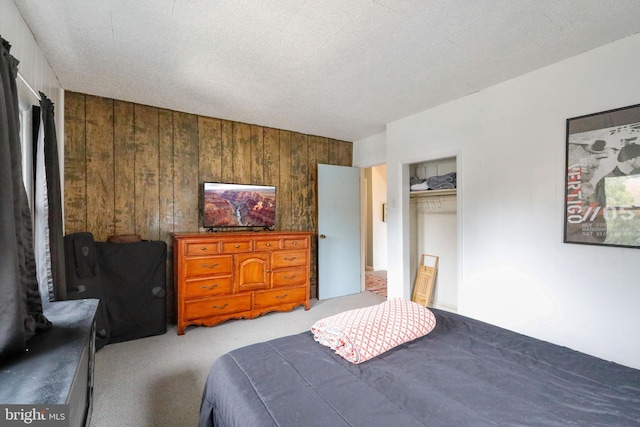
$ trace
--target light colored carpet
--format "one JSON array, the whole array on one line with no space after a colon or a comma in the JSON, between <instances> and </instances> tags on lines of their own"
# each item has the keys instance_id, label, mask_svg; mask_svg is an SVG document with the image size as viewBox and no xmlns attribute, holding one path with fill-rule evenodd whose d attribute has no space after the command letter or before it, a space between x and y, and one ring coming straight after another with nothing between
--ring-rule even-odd
<instances>
[{"instance_id":1,"label":"light colored carpet","mask_svg":"<svg viewBox=\"0 0 640 427\"><path fill-rule=\"evenodd\" d=\"M107 345L96 353L94 385L94 403L91 427L188 427L197 425L201 395L211 365L217 357L235 348L309 330L312 324L317 320L343 311L377 304L386 300L382 296L366 291L359 294L324 300L312 300L310 310L299 307L290 312L270 313L258 318L249 320L232 320L213 327L189 327L184 336L178 336L175 327L169 328L166 334L126 342Z\"/></svg>"}]
</instances>

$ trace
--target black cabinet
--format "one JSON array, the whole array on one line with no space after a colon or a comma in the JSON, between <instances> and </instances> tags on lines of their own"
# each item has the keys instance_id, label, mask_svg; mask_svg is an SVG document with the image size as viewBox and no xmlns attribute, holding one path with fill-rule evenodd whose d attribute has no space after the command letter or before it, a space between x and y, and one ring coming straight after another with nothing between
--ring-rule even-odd
<instances>
[{"instance_id":1,"label":"black cabinet","mask_svg":"<svg viewBox=\"0 0 640 427\"><path fill-rule=\"evenodd\" d=\"M51 329L40 332L27 342L28 351L23 354L2 362L0 372L0 404L15 404L27 410L30 405L67 405L69 426L73 427L88 426L91 418L93 391L95 316L98 303L96 299L73 301L60 301L44 305L44 314L53 324Z\"/></svg>"}]
</instances>

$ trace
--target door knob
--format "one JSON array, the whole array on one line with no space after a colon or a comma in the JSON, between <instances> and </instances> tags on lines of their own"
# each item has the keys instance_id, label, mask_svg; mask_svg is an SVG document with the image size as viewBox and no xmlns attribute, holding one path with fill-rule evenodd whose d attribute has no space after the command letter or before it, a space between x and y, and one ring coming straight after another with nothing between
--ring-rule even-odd
<instances>
[{"instance_id":1,"label":"door knob","mask_svg":"<svg viewBox=\"0 0 640 427\"><path fill-rule=\"evenodd\" d=\"M326 237L326 235L324 234L320 234L320 236L318 236L322 239L325 239Z\"/></svg>"}]
</instances>

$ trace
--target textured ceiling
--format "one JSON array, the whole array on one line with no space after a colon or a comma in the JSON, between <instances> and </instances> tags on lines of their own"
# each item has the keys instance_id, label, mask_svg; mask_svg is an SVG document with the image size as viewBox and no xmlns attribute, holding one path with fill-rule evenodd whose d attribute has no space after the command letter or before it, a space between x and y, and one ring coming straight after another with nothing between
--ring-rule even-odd
<instances>
[{"instance_id":1,"label":"textured ceiling","mask_svg":"<svg viewBox=\"0 0 640 427\"><path fill-rule=\"evenodd\" d=\"M625 37L640 32L640 0L203 0L14 0L65 89L176 110L346 140L356 140L383 131L385 124Z\"/></svg>"}]
</instances>

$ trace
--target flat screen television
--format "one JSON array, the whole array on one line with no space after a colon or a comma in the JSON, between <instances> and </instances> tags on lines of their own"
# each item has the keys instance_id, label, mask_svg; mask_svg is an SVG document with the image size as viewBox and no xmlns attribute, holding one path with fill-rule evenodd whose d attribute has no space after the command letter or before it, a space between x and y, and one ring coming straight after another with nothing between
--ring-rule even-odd
<instances>
[{"instance_id":1,"label":"flat screen television","mask_svg":"<svg viewBox=\"0 0 640 427\"><path fill-rule=\"evenodd\" d=\"M210 229L218 227L251 227L271 229L275 226L276 208L276 186L254 185L209 182L205 182L203 188L203 227Z\"/></svg>"}]
</instances>

